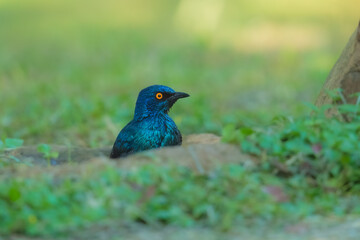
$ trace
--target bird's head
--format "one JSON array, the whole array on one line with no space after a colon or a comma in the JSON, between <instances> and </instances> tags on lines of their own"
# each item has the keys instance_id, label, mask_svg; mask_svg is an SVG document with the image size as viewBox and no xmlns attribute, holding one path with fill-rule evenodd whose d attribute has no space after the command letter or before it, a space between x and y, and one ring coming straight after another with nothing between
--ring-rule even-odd
<instances>
[{"instance_id":1,"label":"bird's head","mask_svg":"<svg viewBox=\"0 0 360 240\"><path fill-rule=\"evenodd\" d=\"M135 118L141 118L162 113L166 114L177 100L181 98L189 97L189 94L181 92L176 92L172 89L166 86L160 85L153 85L141 90L138 96L136 104L135 113Z\"/></svg>"}]
</instances>

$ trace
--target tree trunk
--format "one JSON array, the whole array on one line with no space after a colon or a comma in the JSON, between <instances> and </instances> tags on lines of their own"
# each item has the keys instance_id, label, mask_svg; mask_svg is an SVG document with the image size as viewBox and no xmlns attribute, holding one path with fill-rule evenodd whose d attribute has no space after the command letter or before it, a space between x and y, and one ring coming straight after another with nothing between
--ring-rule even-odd
<instances>
[{"instance_id":1,"label":"tree trunk","mask_svg":"<svg viewBox=\"0 0 360 240\"><path fill-rule=\"evenodd\" d=\"M340 57L332 69L317 99L315 105L319 107L325 104L334 104L333 100L327 93L327 91L332 90L339 88L343 90L342 93L347 104L355 104L358 98L353 94L360 92L360 21L358 26L348 42ZM328 116L339 115L339 114L335 108L330 108L327 113Z\"/></svg>"}]
</instances>

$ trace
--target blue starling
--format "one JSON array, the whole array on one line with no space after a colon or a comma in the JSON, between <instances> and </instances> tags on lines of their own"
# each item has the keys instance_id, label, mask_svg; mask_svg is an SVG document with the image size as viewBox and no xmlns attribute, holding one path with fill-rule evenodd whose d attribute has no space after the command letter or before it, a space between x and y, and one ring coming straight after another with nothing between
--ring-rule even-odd
<instances>
[{"instance_id":1,"label":"blue starling","mask_svg":"<svg viewBox=\"0 0 360 240\"><path fill-rule=\"evenodd\" d=\"M111 151L110 158L116 158L125 156L134 153L150 149L168 146L182 145L182 136L175 123L168 115L169 110L178 99L188 97L189 94L181 92L176 92L172 89L166 86L160 85L153 85L141 90L138 96L136 104L134 118L119 133Z\"/></svg>"}]
</instances>

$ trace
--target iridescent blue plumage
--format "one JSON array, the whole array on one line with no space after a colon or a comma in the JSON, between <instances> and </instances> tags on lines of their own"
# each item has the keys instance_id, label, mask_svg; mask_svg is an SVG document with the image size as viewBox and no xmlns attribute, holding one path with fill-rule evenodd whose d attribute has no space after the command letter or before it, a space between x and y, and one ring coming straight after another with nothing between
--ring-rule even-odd
<instances>
[{"instance_id":1,"label":"iridescent blue plumage","mask_svg":"<svg viewBox=\"0 0 360 240\"><path fill-rule=\"evenodd\" d=\"M168 112L175 102L180 98L188 97L188 94L180 92L176 92L172 89L168 87L160 85L153 85L142 90L139 94L136 104L134 117L120 132L114 144L110 157L115 158L121 157L133 153L159 147L179 145L182 143L182 138L181 134L173 120L168 116Z\"/></svg>"}]
</instances>

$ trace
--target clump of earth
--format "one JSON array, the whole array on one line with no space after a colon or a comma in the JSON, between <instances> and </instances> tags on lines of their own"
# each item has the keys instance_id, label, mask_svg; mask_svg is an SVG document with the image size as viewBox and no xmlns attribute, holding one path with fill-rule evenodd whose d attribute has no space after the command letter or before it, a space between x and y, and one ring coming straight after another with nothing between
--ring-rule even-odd
<instances>
[{"instance_id":1,"label":"clump of earth","mask_svg":"<svg viewBox=\"0 0 360 240\"><path fill-rule=\"evenodd\" d=\"M125 157L113 160L108 158L111 150L111 146L96 148L73 147L54 145L51 146L52 151L58 152L59 156L55 159L46 159L43 154L38 151L36 146L25 146L13 150L9 150L5 153L18 159L22 162L41 166L70 164L73 163L82 163L98 161L103 163L107 161L116 163L123 167L134 167L151 162L155 164L177 164L187 166L197 171L202 172L209 170L221 164L228 163L234 163L247 162L251 165L251 156L241 153L238 146L222 143L219 136L212 134L193 134L185 137L182 146L166 147L142 152Z\"/></svg>"}]
</instances>

